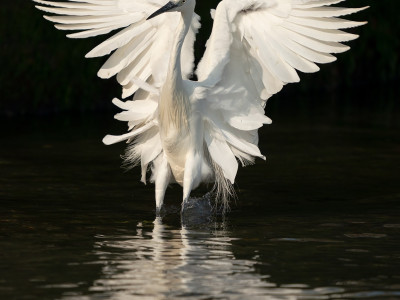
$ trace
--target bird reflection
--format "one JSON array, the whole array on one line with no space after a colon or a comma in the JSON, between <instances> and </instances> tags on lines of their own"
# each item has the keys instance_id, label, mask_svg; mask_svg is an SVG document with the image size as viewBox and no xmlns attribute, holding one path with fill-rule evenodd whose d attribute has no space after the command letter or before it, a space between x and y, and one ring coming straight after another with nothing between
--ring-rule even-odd
<instances>
[{"instance_id":1,"label":"bird reflection","mask_svg":"<svg viewBox=\"0 0 400 300\"><path fill-rule=\"evenodd\" d=\"M163 224L162 219L158 217L152 222L138 222L135 235L98 236L95 245L95 253L98 258L97 263L103 264L101 278L94 281L90 289L91 293L101 293L102 297L113 299L172 299L178 297L192 297L196 298L213 297L219 297L233 299L242 299L246 295L253 295L251 299L297 299L299 295L306 296L326 294L338 292L330 288L322 289L307 289L307 286L286 288L278 287L273 283L269 282L269 276L264 276L255 271L255 266L258 262L256 257L249 260L236 258L232 250L232 238L229 231L217 229L189 229L184 227L178 228Z\"/></svg>"},{"instance_id":2,"label":"bird reflection","mask_svg":"<svg viewBox=\"0 0 400 300\"><path fill-rule=\"evenodd\" d=\"M231 284L241 282L241 287L237 287L239 292L240 288L270 286L272 285L262 280L262 276L253 273L255 261L236 260L231 249L231 239L225 230L194 230L188 229L183 226L179 229L175 229L163 224L161 218L157 217L154 221L152 231L149 225L141 222L137 224L136 235L99 236L95 246L95 252L102 264L102 278L95 281L90 289L93 292L105 293L114 299L124 299L167 298L188 295L220 295L227 287L232 288Z\"/></svg>"}]
</instances>

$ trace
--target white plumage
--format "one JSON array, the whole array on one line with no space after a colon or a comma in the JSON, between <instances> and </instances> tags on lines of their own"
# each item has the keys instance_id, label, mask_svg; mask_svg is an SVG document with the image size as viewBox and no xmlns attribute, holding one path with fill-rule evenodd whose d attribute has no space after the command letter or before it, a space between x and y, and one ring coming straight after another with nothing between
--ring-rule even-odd
<instances>
[{"instance_id":1,"label":"white plumage","mask_svg":"<svg viewBox=\"0 0 400 300\"><path fill-rule=\"evenodd\" d=\"M130 165L141 164L142 180L146 184L148 169L152 170L150 180L155 182L157 211L162 207L166 188L171 183L176 182L183 186L183 202L190 196L190 192L202 182L215 182L217 195L226 207L238 169L238 161L244 164L253 163L255 157L265 158L258 149L258 128L272 121L263 114L267 99L281 90L285 84L300 81L297 71L309 73L319 71L317 64L329 63L336 59L332 54L343 52L350 48L342 43L354 39L358 36L340 30L365 24L338 18L367 8L346 8L331 6L345 0L222 0L212 14L214 21L213 29L204 54L196 70L198 81L189 80L194 68L193 42L200 25L199 16L194 13L195 0L142 0L72 0L68 2L33 0L39 4L37 8L53 15L44 17L55 23L58 29L76 31L67 37L84 38L108 33L114 30L121 30L90 51L85 57L96 57L111 54L98 73L100 78L109 78L115 75L122 88L122 98L133 98L124 102L116 98L112 102L124 111L114 117L129 124L128 133L120 136L106 136L102 142L109 144L127 140L129 144L125 158Z\"/></svg>"}]
</instances>

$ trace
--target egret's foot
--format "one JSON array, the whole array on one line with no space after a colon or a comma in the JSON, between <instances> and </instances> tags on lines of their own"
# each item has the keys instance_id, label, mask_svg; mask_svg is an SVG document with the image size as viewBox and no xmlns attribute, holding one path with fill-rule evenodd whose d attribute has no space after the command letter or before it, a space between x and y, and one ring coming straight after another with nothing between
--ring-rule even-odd
<instances>
[{"instance_id":1,"label":"egret's foot","mask_svg":"<svg viewBox=\"0 0 400 300\"><path fill-rule=\"evenodd\" d=\"M156 207L156 216L157 218L162 216L162 208Z\"/></svg>"},{"instance_id":2,"label":"egret's foot","mask_svg":"<svg viewBox=\"0 0 400 300\"><path fill-rule=\"evenodd\" d=\"M163 217L167 214L171 212L167 211L170 209L164 205L160 207L156 207L156 217Z\"/></svg>"},{"instance_id":3,"label":"egret's foot","mask_svg":"<svg viewBox=\"0 0 400 300\"><path fill-rule=\"evenodd\" d=\"M212 197L212 193L208 193L202 197L194 198L189 197L187 200L182 203L181 214L181 220L184 225L197 225L207 223L211 221L214 214L213 207L211 204Z\"/></svg>"}]
</instances>

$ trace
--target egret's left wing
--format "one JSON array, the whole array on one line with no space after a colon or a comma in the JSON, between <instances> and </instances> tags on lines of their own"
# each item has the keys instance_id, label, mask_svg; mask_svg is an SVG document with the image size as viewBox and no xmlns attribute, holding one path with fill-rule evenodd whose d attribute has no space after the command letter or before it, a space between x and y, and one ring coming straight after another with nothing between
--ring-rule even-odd
<instances>
[{"instance_id":1,"label":"egret's left wing","mask_svg":"<svg viewBox=\"0 0 400 300\"><path fill-rule=\"evenodd\" d=\"M300 81L296 70L308 73L319 71L318 63L328 63L336 59L331 53L345 52L349 47L340 43L354 39L358 36L339 30L357 26L365 23L345 20L337 17L357 12L364 8L346 8L331 6L345 0L222 0L214 13L214 27L204 55L197 69L198 79L209 89L203 101L204 117L206 124L205 138L211 157L224 171L224 176L232 182L236 176L237 164L235 157L243 161L251 161L254 156L263 157L257 147L258 141L257 128L272 121L264 115L264 107L267 99L281 90L285 84ZM221 153L218 149L225 149Z\"/></svg>"}]
</instances>

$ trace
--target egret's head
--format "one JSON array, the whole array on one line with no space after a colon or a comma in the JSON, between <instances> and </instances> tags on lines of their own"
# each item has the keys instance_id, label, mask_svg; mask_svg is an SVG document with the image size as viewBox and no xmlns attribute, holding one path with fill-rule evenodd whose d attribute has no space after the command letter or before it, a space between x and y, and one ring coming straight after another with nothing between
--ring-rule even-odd
<instances>
[{"instance_id":1,"label":"egret's head","mask_svg":"<svg viewBox=\"0 0 400 300\"><path fill-rule=\"evenodd\" d=\"M162 7L149 16L147 19L148 20L157 16L165 12L168 12L181 11L181 9L187 4L185 3L189 2L193 0L170 0L167 4Z\"/></svg>"}]
</instances>

